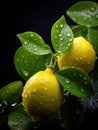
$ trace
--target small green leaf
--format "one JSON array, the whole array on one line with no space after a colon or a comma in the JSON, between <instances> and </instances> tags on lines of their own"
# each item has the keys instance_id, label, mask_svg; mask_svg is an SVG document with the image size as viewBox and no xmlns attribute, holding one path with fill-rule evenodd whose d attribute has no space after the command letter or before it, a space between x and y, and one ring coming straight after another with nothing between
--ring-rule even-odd
<instances>
[{"instance_id":1,"label":"small green leaf","mask_svg":"<svg viewBox=\"0 0 98 130\"><path fill-rule=\"evenodd\" d=\"M52 27L51 32L51 39L53 46L54 49L57 54L61 54L69 50L72 44L73 38L73 34L71 29L66 22L65 17L63 16L61 16L54 24Z\"/></svg>"},{"instance_id":2,"label":"small green leaf","mask_svg":"<svg viewBox=\"0 0 98 130\"><path fill-rule=\"evenodd\" d=\"M19 75L25 80L26 80L31 76L37 72L41 70L44 70L46 68L46 64L50 64L50 59L51 61L52 54L50 53L46 55L37 55L33 54L29 51L24 48L24 46L21 46L21 47L17 49L14 55L14 61L15 67Z\"/></svg>"},{"instance_id":3,"label":"small green leaf","mask_svg":"<svg viewBox=\"0 0 98 130\"><path fill-rule=\"evenodd\" d=\"M76 68L69 68L62 70L58 72L55 74L58 80L64 88L74 95L80 97L88 97L94 95L94 91L93 89L91 80L87 73L80 69Z\"/></svg>"},{"instance_id":4,"label":"small green leaf","mask_svg":"<svg viewBox=\"0 0 98 130\"><path fill-rule=\"evenodd\" d=\"M97 54L98 54L98 28L88 28L88 39L89 41L93 46Z\"/></svg>"},{"instance_id":5,"label":"small green leaf","mask_svg":"<svg viewBox=\"0 0 98 130\"><path fill-rule=\"evenodd\" d=\"M21 104L17 106L14 111L11 112L8 116L8 125L10 129L11 130L31 130L32 129L33 130L33 123L31 119L27 113L25 112L24 108Z\"/></svg>"},{"instance_id":6,"label":"small green leaf","mask_svg":"<svg viewBox=\"0 0 98 130\"><path fill-rule=\"evenodd\" d=\"M82 1L78 2L68 9L66 12L69 17L78 24L90 27L97 26L98 26L98 4L96 2L90 1Z\"/></svg>"},{"instance_id":7,"label":"small green leaf","mask_svg":"<svg viewBox=\"0 0 98 130\"><path fill-rule=\"evenodd\" d=\"M3 103L5 101L9 104L15 103L20 101L19 100L21 97L21 93L23 89L23 85L22 81L14 81L6 85L0 89L0 103Z\"/></svg>"},{"instance_id":8,"label":"small green leaf","mask_svg":"<svg viewBox=\"0 0 98 130\"><path fill-rule=\"evenodd\" d=\"M23 32L25 33L17 34L17 36L20 40L23 46L30 52L37 55L43 55L51 53L51 50L49 46L45 44L45 43L41 36L38 34L34 32Z\"/></svg>"}]
</instances>

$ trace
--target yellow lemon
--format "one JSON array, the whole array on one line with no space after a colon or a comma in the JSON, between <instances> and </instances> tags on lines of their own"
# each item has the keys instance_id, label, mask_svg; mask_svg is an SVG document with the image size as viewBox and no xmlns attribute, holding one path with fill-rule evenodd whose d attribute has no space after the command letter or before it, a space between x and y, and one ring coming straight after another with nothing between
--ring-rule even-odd
<instances>
[{"instance_id":1,"label":"yellow lemon","mask_svg":"<svg viewBox=\"0 0 98 130\"><path fill-rule=\"evenodd\" d=\"M80 36L81 37L78 37L74 38L73 43L73 44L70 50L62 55L57 57L58 67L59 65L60 70L65 68L68 67L76 67L80 68L84 70L88 73L93 69L95 63L96 57L95 51L92 45L84 38Z\"/></svg>"},{"instance_id":2,"label":"yellow lemon","mask_svg":"<svg viewBox=\"0 0 98 130\"><path fill-rule=\"evenodd\" d=\"M35 74L29 79L28 80L25 85L22 94L22 103L25 109L29 115L31 115L32 118L34 122L39 121L47 117L51 116L57 112L60 108L62 104L63 100L63 87L61 87L54 74L51 68L46 68L46 70L42 71L40 71Z\"/></svg>"}]
</instances>

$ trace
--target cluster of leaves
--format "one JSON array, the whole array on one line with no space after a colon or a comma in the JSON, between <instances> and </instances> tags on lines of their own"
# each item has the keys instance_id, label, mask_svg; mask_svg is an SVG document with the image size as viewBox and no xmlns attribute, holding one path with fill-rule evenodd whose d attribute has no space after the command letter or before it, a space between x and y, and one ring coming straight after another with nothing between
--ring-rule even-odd
<instances>
[{"instance_id":1,"label":"cluster of leaves","mask_svg":"<svg viewBox=\"0 0 98 130\"><path fill-rule=\"evenodd\" d=\"M51 29L51 41L53 46L54 52L50 46L46 44L42 37L38 33L29 31L17 35L22 45L16 50L14 57L14 62L16 70L21 77L26 81L33 75L37 72L41 70L45 70L46 65L54 64L54 71L55 75L62 86L66 88L67 92L65 92L65 101L61 109L57 114L50 118L40 123L34 124L31 119L27 114L21 104L21 95L23 88L23 81L15 81L6 85L0 89L0 126L1 130L5 125L5 123L8 125L9 129L14 130L21 128L22 130L31 129L41 129L46 127L53 128L66 128L69 130L75 126L79 125L83 117L83 106L91 108L98 108L97 100L98 100L98 72L97 66L98 62L97 59L93 70L89 74L77 68L71 68L65 69L60 71L57 65L56 56L68 51L71 47L73 42L73 38L78 36L82 36L86 38L93 46L95 50L97 57L98 53L98 4L92 1L80 1L67 10L66 13L77 25L68 25L65 16L63 15L54 23ZM90 105L93 104L95 105Z\"/></svg>"}]
</instances>

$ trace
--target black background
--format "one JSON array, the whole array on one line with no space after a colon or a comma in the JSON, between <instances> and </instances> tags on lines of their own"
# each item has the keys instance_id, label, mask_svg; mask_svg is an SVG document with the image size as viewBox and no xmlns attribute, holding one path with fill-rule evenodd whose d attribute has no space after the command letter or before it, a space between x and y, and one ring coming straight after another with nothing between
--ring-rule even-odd
<instances>
[{"instance_id":1,"label":"black background","mask_svg":"<svg viewBox=\"0 0 98 130\"><path fill-rule=\"evenodd\" d=\"M55 1L51 0L34 0L28 1L30 0L24 1L18 1L13 0L15 1L3 1L2 4L0 2L0 88L7 84L11 82L19 79L22 80L22 79L18 74L15 69L13 61L13 57L15 52L17 48L21 46L21 44L19 40L16 36L16 34L25 32L26 31L32 31L36 32L44 38L45 42L51 46L51 37L50 39L51 28L54 23L57 20L62 16L60 15L65 15L68 24L74 24L69 18L66 14L66 10L72 6L74 4L80 0L59 0ZM96 1L98 0L93 0Z\"/></svg>"},{"instance_id":2,"label":"black background","mask_svg":"<svg viewBox=\"0 0 98 130\"><path fill-rule=\"evenodd\" d=\"M57 19L61 17L61 15L66 15L66 10L79 0L56 0L58 1L48 0L44 1L40 0L36 0L28 1L30 0L24 1L16 1L12 0L14 1L3 1L3 3L0 3L0 46L0 88L9 83L16 80L22 80L20 76L17 73L14 66L13 59L14 54L17 48L21 46L21 44L19 40L16 36L16 34L25 32L26 31L32 31L36 32L42 36L44 38L45 42L51 46L51 37L50 39L51 28L54 23ZM68 24L72 22L70 20L67 15L66 17Z\"/></svg>"},{"instance_id":3,"label":"black background","mask_svg":"<svg viewBox=\"0 0 98 130\"><path fill-rule=\"evenodd\" d=\"M66 16L66 10L74 4L80 0L64 0L52 1L54 0L47 1L49 0L44 1L40 0L41 1L36 0L28 1L23 1L23 4L21 0L20 1L16 1L12 0L14 1L3 1L2 5L1 3L0 6L0 88L4 86L8 83L12 82L16 80L23 80L18 74L15 69L13 61L13 57L15 52L17 48L21 46L21 44L19 40L16 36L16 34L25 32L26 31L32 31L36 32L42 36L44 38L45 42L51 46L51 37L50 39L51 28L54 23L57 19L61 17L61 15L65 15L67 20L68 24L75 24L68 18L70 17ZM96 123L98 119L96 119L96 113L93 113L93 115L90 115L87 113L86 117L83 123L82 128L86 128L93 127L93 130L96 126L97 128L97 123ZM96 0L95 0L93 1L98 1Z\"/></svg>"}]
</instances>

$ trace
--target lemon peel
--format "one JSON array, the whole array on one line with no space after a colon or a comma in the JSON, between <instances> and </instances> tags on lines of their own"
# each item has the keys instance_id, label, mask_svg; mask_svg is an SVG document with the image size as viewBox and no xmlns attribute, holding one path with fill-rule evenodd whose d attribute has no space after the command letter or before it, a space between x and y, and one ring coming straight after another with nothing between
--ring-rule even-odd
<instances>
[{"instance_id":1,"label":"lemon peel","mask_svg":"<svg viewBox=\"0 0 98 130\"><path fill-rule=\"evenodd\" d=\"M64 90L63 92L63 87L61 87L53 72L54 71L50 68L46 68L46 70L42 71L40 71L35 74L31 77L29 79L26 83L24 87L24 89L22 93L22 103L24 107L27 112L32 118L33 121L36 122L44 119L55 114L60 108L62 104L63 100Z\"/></svg>"},{"instance_id":2,"label":"lemon peel","mask_svg":"<svg viewBox=\"0 0 98 130\"><path fill-rule=\"evenodd\" d=\"M57 60L60 71L61 70L68 67L76 67L80 68L84 70L88 73L93 69L95 62L96 58L96 54L94 49L92 45L84 38L81 36L79 37L74 38L73 43L71 49L62 55L57 57Z\"/></svg>"}]
</instances>

